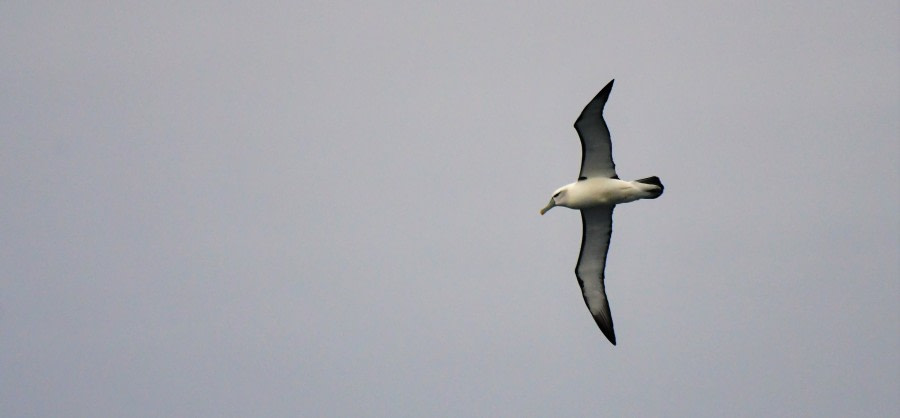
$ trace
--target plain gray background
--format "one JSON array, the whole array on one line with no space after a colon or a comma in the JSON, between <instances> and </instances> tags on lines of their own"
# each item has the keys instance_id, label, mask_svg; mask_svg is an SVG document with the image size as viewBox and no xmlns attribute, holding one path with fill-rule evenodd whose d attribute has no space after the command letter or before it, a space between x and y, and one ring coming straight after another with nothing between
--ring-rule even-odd
<instances>
[{"instance_id":1,"label":"plain gray background","mask_svg":"<svg viewBox=\"0 0 900 418\"><path fill-rule=\"evenodd\" d=\"M184 416L890 416L900 409L900 221L898 123L900 116L900 7L896 1L759 3L735 2L446 2L301 2L297 3L145 2L10 2L0 4L0 413L10 417ZM588 100L613 77L617 80L606 110L620 177L661 176L667 194L617 208L606 279L619 345L607 343L584 306L573 271L582 232L578 213L564 208L537 215L554 189L576 178L581 151L572 123Z\"/></svg>"}]
</instances>

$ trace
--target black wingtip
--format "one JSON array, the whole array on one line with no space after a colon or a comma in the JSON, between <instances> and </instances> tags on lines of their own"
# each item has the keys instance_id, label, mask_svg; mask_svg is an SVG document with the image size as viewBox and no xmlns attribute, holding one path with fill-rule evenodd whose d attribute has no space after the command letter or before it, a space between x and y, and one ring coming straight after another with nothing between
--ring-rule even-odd
<instances>
[{"instance_id":1,"label":"black wingtip","mask_svg":"<svg viewBox=\"0 0 900 418\"><path fill-rule=\"evenodd\" d=\"M601 314L594 317L596 323L603 334L615 347L616 343L616 339L615 335L614 328L611 318L609 319L604 318Z\"/></svg>"},{"instance_id":2,"label":"black wingtip","mask_svg":"<svg viewBox=\"0 0 900 418\"><path fill-rule=\"evenodd\" d=\"M586 117L592 117L590 118L598 117L602 118L603 109L610 95L614 80L611 80L607 85L603 87L585 107L575 122L575 127L581 137L582 133L579 127L579 123Z\"/></svg>"},{"instance_id":3,"label":"black wingtip","mask_svg":"<svg viewBox=\"0 0 900 418\"><path fill-rule=\"evenodd\" d=\"M611 344L615 346L616 344L616 338L613 330L609 328L609 330L601 328L601 330L606 338L610 341Z\"/></svg>"},{"instance_id":4,"label":"black wingtip","mask_svg":"<svg viewBox=\"0 0 900 418\"><path fill-rule=\"evenodd\" d=\"M615 80L613 78L608 84L604 86L598 94L597 96L599 97L603 97L607 100L609 96Z\"/></svg>"},{"instance_id":5,"label":"black wingtip","mask_svg":"<svg viewBox=\"0 0 900 418\"><path fill-rule=\"evenodd\" d=\"M615 80L613 79L607 83L602 90L603 91L611 90L613 86Z\"/></svg>"}]
</instances>

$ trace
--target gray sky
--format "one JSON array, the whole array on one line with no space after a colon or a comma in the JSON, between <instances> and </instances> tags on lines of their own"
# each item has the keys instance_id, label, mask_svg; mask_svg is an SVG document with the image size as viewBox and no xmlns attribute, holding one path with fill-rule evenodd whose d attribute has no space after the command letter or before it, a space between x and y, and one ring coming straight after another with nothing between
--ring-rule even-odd
<instances>
[{"instance_id":1,"label":"gray sky","mask_svg":"<svg viewBox=\"0 0 900 418\"><path fill-rule=\"evenodd\" d=\"M900 6L894 1L761 3L549 2L545 7L514 2L387 3L303 2L299 5L182 2L121 4L0 2L0 415L13 417L192 416L886 416L897 413L900 388L900 168ZM661 176L666 195L617 208L606 281L619 344L612 347L597 328L583 303L573 271L582 232L578 212L560 209L537 215L554 189L576 178L581 150L572 123L588 100L612 77L617 80L606 110L620 177Z\"/></svg>"}]
</instances>

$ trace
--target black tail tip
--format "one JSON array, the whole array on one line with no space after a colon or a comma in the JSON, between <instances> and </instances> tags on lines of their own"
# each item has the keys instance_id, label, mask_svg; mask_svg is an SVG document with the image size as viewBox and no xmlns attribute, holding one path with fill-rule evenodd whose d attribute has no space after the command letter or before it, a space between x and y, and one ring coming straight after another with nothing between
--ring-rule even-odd
<instances>
[{"instance_id":1,"label":"black tail tip","mask_svg":"<svg viewBox=\"0 0 900 418\"><path fill-rule=\"evenodd\" d=\"M654 193L649 199L654 199L658 197L663 194L664 187L660 180L656 175L651 177L635 180L635 181L639 183L654 185L660 188L652 193Z\"/></svg>"},{"instance_id":2,"label":"black tail tip","mask_svg":"<svg viewBox=\"0 0 900 418\"><path fill-rule=\"evenodd\" d=\"M654 185L658 186L662 188L664 186L663 185L660 180L657 176L651 176L653 177L649 177L641 179L635 180L636 182L641 183Z\"/></svg>"}]
</instances>

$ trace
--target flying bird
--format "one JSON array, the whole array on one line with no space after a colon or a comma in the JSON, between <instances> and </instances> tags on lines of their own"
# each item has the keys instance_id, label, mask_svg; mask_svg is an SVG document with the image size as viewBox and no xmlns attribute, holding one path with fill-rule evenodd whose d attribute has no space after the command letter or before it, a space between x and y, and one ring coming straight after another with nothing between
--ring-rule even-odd
<instances>
[{"instance_id":1,"label":"flying bird","mask_svg":"<svg viewBox=\"0 0 900 418\"><path fill-rule=\"evenodd\" d=\"M612 344L616 344L614 328L604 284L604 272L612 230L612 214L616 205L642 199L654 199L663 194L664 187L659 178L654 176L631 181L620 180L616 173L612 155L610 133L602 113L613 86L612 79L587 105L575 122L574 126L580 138L582 147L582 159L580 172L577 181L558 188L554 193L548 205L539 211L542 215L557 205L580 210L583 224L583 235L579 256L575 270L585 303L600 329Z\"/></svg>"}]
</instances>

